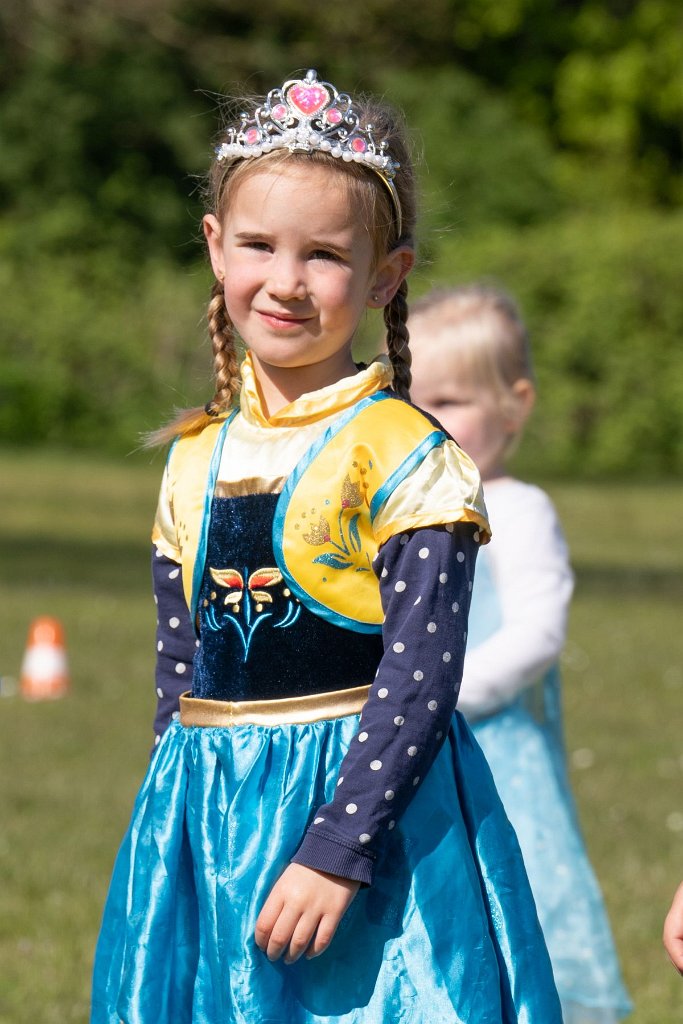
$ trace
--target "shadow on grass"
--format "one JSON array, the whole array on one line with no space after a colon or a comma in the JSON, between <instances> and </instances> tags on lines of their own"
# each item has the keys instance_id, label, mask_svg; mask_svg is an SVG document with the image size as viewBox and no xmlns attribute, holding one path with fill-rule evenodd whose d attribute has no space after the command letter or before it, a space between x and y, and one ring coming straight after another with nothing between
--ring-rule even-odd
<instances>
[{"instance_id":1,"label":"shadow on grass","mask_svg":"<svg viewBox=\"0 0 683 1024\"><path fill-rule=\"evenodd\" d=\"M150 584L151 543L125 542L103 539L64 540L37 535L24 535L20 537L3 538L4 555L0 561L0 585L11 587L17 585L52 585L94 588L110 593L137 590Z\"/></svg>"},{"instance_id":2,"label":"shadow on grass","mask_svg":"<svg viewBox=\"0 0 683 1024\"><path fill-rule=\"evenodd\" d=\"M574 563L573 567L576 575L577 589L581 592L627 599L649 597L683 599L683 576L677 566L670 569L634 565L620 566L578 563Z\"/></svg>"}]
</instances>

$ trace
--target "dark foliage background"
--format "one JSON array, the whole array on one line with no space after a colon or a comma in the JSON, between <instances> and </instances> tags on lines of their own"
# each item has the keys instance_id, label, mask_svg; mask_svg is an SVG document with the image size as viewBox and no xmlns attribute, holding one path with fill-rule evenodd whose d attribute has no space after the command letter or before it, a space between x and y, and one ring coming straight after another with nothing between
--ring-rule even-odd
<instances>
[{"instance_id":1,"label":"dark foliage background","mask_svg":"<svg viewBox=\"0 0 683 1024\"><path fill-rule=\"evenodd\" d=\"M683 297L679 269L683 263L683 88L683 9L678 0L368 0L361 3L306 5L291 0L214 0L5 0L0 10L0 290L0 441L21 444L51 443L129 451L141 431L158 424L176 406L206 398L210 391L210 356L201 317L211 280L197 236L201 207L196 180L207 165L221 92L264 92L294 71L313 66L343 89L377 91L404 108L412 127L423 187L422 262L412 294L438 283L491 277L518 295L532 331L540 389L539 409L519 459L536 473L598 476L671 475L683 469Z\"/></svg>"}]
</instances>

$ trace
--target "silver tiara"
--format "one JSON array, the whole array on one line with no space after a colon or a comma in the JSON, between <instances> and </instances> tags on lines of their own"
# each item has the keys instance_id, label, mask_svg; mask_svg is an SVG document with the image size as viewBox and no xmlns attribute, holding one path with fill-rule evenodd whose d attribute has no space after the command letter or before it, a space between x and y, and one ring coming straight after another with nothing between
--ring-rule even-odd
<instances>
[{"instance_id":1,"label":"silver tiara","mask_svg":"<svg viewBox=\"0 0 683 1024\"><path fill-rule=\"evenodd\" d=\"M372 169L385 184L392 198L400 237L401 231L401 209L393 179L400 164L391 157L386 140L376 141L372 124L362 125L350 95L338 92L330 83L318 81L317 72L311 68L304 78L290 80L269 92L264 103L251 114L241 113L239 126L229 127L226 138L215 150L218 162L257 157L277 149L306 152L321 151L348 162L360 163Z\"/></svg>"}]
</instances>

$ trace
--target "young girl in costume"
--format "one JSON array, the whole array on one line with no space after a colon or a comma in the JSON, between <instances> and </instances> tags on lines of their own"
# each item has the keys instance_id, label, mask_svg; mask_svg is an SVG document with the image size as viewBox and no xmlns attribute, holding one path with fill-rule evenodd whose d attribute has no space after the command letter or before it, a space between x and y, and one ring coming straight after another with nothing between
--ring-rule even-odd
<instances>
[{"instance_id":1,"label":"young girl in costume","mask_svg":"<svg viewBox=\"0 0 683 1024\"><path fill-rule=\"evenodd\" d=\"M411 346L414 352L412 397L417 404L434 415L473 458L483 478L494 541L480 553L472 597L467 652L459 704L487 758L506 811L517 832L553 966L566 1024L610 1024L629 1011L602 899L581 838L565 768L557 661L565 640L566 620L573 584L566 545L553 506L543 490L508 476L505 464L532 409L535 395L527 334L514 302L501 291L481 285L434 292L411 307Z\"/></svg>"},{"instance_id":2,"label":"young girl in costume","mask_svg":"<svg viewBox=\"0 0 683 1024\"><path fill-rule=\"evenodd\" d=\"M218 388L211 402L176 421L153 533L155 590L158 603L158 742L114 870L94 967L93 1024L464 1024L559 1024L561 1009L518 847L485 762L461 716L453 716L464 655L467 613L478 545L489 537L477 470L467 456L407 400L410 380L405 278L413 263L415 204L411 166L399 128L385 109L356 102L310 72L279 87L225 135L215 154L204 228L216 281L208 310ZM389 357L360 368L351 359L351 339L367 307L384 309ZM238 408L231 408L239 387L235 335L247 345Z\"/></svg>"}]
</instances>

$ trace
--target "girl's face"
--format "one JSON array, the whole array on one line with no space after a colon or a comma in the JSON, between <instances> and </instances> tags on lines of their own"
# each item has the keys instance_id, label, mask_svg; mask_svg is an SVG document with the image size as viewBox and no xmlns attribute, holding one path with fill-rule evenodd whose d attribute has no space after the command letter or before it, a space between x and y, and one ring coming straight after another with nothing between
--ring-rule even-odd
<instances>
[{"instance_id":1,"label":"girl's face","mask_svg":"<svg viewBox=\"0 0 683 1024\"><path fill-rule=\"evenodd\" d=\"M214 216L205 217L204 226L215 275L224 281L226 307L233 323L254 358L257 374L270 380L291 379L294 370L302 391L320 387L356 371L351 356L352 339L366 306L382 306L392 296L408 268L394 253L376 265L370 233L352 208L344 180L323 166L293 162L276 168L257 169L237 185L222 225Z\"/></svg>"},{"instance_id":2,"label":"girl's face","mask_svg":"<svg viewBox=\"0 0 683 1024\"><path fill-rule=\"evenodd\" d=\"M509 417L502 411L500 399L493 390L474 385L459 373L456 361L445 347L430 350L429 345L423 343L413 350L411 396L416 405L435 416L474 461L484 481L503 475L505 468L505 454L516 428Z\"/></svg>"}]
</instances>

